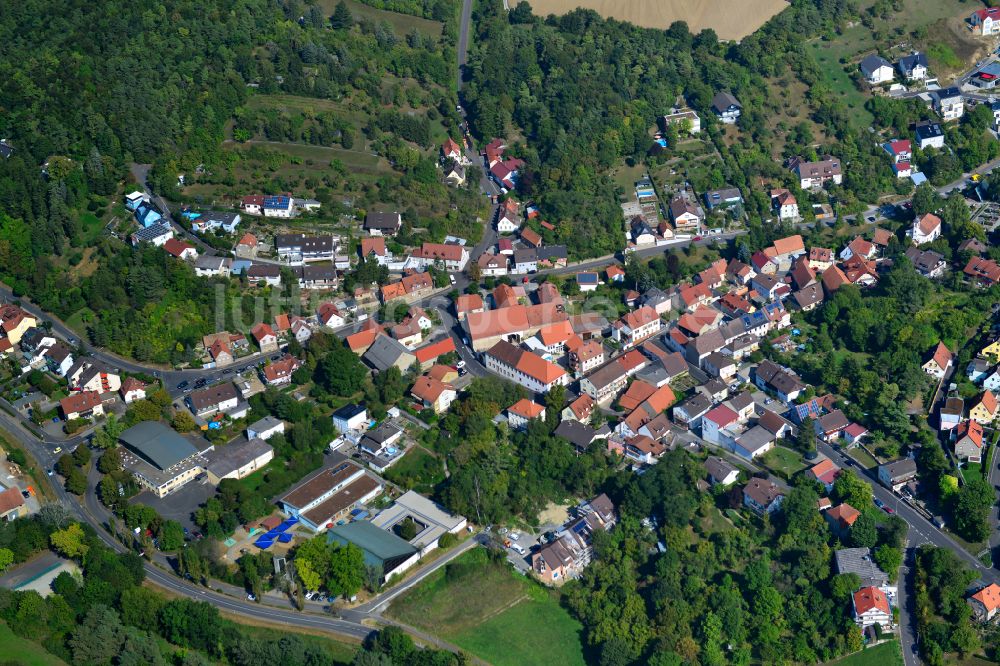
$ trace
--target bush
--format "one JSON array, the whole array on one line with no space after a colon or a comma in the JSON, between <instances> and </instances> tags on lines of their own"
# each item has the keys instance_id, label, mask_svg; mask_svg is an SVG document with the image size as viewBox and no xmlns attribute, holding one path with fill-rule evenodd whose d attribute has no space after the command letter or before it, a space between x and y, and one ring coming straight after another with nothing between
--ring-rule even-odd
<instances>
[{"instance_id":1,"label":"bush","mask_svg":"<svg viewBox=\"0 0 1000 666\"><path fill-rule=\"evenodd\" d=\"M456 544L458 540L456 535L448 532L440 537L439 542L439 547L442 549L447 549L452 547Z\"/></svg>"},{"instance_id":2,"label":"bush","mask_svg":"<svg viewBox=\"0 0 1000 666\"><path fill-rule=\"evenodd\" d=\"M7 457L10 462L23 467L27 465L27 458L25 454L22 450L18 449L12 449L7 455Z\"/></svg>"}]
</instances>

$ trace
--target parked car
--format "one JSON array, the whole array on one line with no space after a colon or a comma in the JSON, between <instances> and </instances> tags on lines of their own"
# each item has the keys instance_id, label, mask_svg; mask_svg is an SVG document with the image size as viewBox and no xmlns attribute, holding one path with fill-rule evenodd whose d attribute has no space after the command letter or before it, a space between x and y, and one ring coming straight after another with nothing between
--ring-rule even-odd
<instances>
[{"instance_id":1,"label":"parked car","mask_svg":"<svg viewBox=\"0 0 1000 666\"><path fill-rule=\"evenodd\" d=\"M176 386L176 390L182 391L188 388L190 384L187 380L181 382Z\"/></svg>"},{"instance_id":2,"label":"parked car","mask_svg":"<svg viewBox=\"0 0 1000 666\"><path fill-rule=\"evenodd\" d=\"M511 549L518 553L520 555L524 556L527 552L523 547L518 544L515 543L511 545Z\"/></svg>"}]
</instances>

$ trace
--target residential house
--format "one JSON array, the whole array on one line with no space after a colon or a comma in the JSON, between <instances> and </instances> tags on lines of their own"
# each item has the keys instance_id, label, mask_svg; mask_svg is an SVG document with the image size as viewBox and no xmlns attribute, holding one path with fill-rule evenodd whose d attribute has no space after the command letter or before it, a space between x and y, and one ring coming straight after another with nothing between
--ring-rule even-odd
<instances>
[{"instance_id":1,"label":"residential house","mask_svg":"<svg viewBox=\"0 0 1000 666\"><path fill-rule=\"evenodd\" d=\"M860 64L860 69L863 76L868 83L872 85L876 85L892 81L894 77L894 71L891 63L875 53L864 58Z\"/></svg>"},{"instance_id":2,"label":"residential house","mask_svg":"<svg viewBox=\"0 0 1000 666\"><path fill-rule=\"evenodd\" d=\"M799 219L799 209L796 198L790 191L784 188L777 188L770 191L772 209L777 213L780 220L787 220L794 221Z\"/></svg>"},{"instance_id":3,"label":"residential house","mask_svg":"<svg viewBox=\"0 0 1000 666\"><path fill-rule=\"evenodd\" d=\"M980 463L982 459L983 443L983 426L975 420L967 420L959 424L954 430L955 434L954 453L959 460L975 463Z\"/></svg>"},{"instance_id":4,"label":"residential house","mask_svg":"<svg viewBox=\"0 0 1000 666\"><path fill-rule=\"evenodd\" d=\"M469 313L480 313L485 311L485 306L482 297L478 294L461 294L455 301L454 307L458 321L463 321Z\"/></svg>"},{"instance_id":5,"label":"residential house","mask_svg":"<svg viewBox=\"0 0 1000 666\"><path fill-rule=\"evenodd\" d=\"M421 247L412 254L411 258L420 260L424 267L434 265L440 262L447 272L459 272L463 270L469 259L469 252L464 246L455 244L444 244L424 242Z\"/></svg>"},{"instance_id":6,"label":"residential house","mask_svg":"<svg viewBox=\"0 0 1000 666\"><path fill-rule=\"evenodd\" d=\"M817 437L826 442L831 443L841 438L842 433L850 424L843 412L839 408L828 413L813 421L813 424Z\"/></svg>"},{"instance_id":7,"label":"residential house","mask_svg":"<svg viewBox=\"0 0 1000 666\"><path fill-rule=\"evenodd\" d=\"M698 232L702 219L701 211L686 197L682 195L677 195L671 199L669 206L670 217L675 226L679 230L686 230Z\"/></svg>"},{"instance_id":8,"label":"residential house","mask_svg":"<svg viewBox=\"0 0 1000 666\"><path fill-rule=\"evenodd\" d=\"M513 233L520 229L523 223L523 218L520 216L518 203L512 199L507 199L498 208L496 226L498 233L503 234L508 234Z\"/></svg>"},{"instance_id":9,"label":"residential house","mask_svg":"<svg viewBox=\"0 0 1000 666\"><path fill-rule=\"evenodd\" d=\"M440 414L448 410L453 401L457 398L457 393L451 385L443 382L427 375L423 375L417 378L410 392L412 396L416 399L423 409L432 409L436 414Z\"/></svg>"},{"instance_id":10,"label":"residential house","mask_svg":"<svg viewBox=\"0 0 1000 666\"><path fill-rule=\"evenodd\" d=\"M595 405L594 399L590 396L584 393L564 408L560 415L562 421L565 422L574 420L582 423L589 422L591 416Z\"/></svg>"},{"instance_id":11,"label":"residential house","mask_svg":"<svg viewBox=\"0 0 1000 666\"><path fill-rule=\"evenodd\" d=\"M402 222L400 213L396 212L368 212L365 217L364 228L369 234L377 236L390 236L396 234L401 229Z\"/></svg>"},{"instance_id":12,"label":"residential house","mask_svg":"<svg viewBox=\"0 0 1000 666\"><path fill-rule=\"evenodd\" d=\"M484 277L499 277L507 274L508 270L508 260L507 256L502 254L496 255L484 253L479 258L477 262Z\"/></svg>"},{"instance_id":13,"label":"residential house","mask_svg":"<svg viewBox=\"0 0 1000 666\"><path fill-rule=\"evenodd\" d=\"M726 209L736 207L740 207L744 203L742 195L738 188L730 187L707 191L704 196L707 209L711 212L717 209Z\"/></svg>"},{"instance_id":14,"label":"residential house","mask_svg":"<svg viewBox=\"0 0 1000 666\"><path fill-rule=\"evenodd\" d=\"M840 160L830 156L826 156L818 162L807 162L803 157L796 157L789 161L789 167L800 180L800 188L805 189L814 189L819 188L829 182L836 184L842 184L843 177Z\"/></svg>"},{"instance_id":15,"label":"residential house","mask_svg":"<svg viewBox=\"0 0 1000 666\"><path fill-rule=\"evenodd\" d=\"M603 344L597 340L590 340L583 343L578 347L569 351L568 362L571 369L579 374L586 374L603 364L605 359L605 354Z\"/></svg>"},{"instance_id":16,"label":"residential house","mask_svg":"<svg viewBox=\"0 0 1000 666\"><path fill-rule=\"evenodd\" d=\"M824 518L830 526L833 533L838 537L845 540L849 536L851 528L860 516L861 512L846 502L833 507L824 513Z\"/></svg>"},{"instance_id":17,"label":"residential house","mask_svg":"<svg viewBox=\"0 0 1000 666\"><path fill-rule=\"evenodd\" d=\"M741 104L732 94L727 91L721 91L712 98L711 109L718 119L725 124L734 124L740 116L742 108Z\"/></svg>"},{"instance_id":18,"label":"residential house","mask_svg":"<svg viewBox=\"0 0 1000 666\"><path fill-rule=\"evenodd\" d=\"M958 397L950 397L945 400L944 405L939 409L940 430L952 430L960 424L964 417L964 402L962 398Z\"/></svg>"},{"instance_id":19,"label":"residential house","mask_svg":"<svg viewBox=\"0 0 1000 666\"><path fill-rule=\"evenodd\" d=\"M24 499L18 487L11 487L0 491L0 524L18 519L24 517L28 514ZM0 144L1 149L4 144Z\"/></svg>"},{"instance_id":20,"label":"residential house","mask_svg":"<svg viewBox=\"0 0 1000 666\"><path fill-rule=\"evenodd\" d=\"M456 348L452 337L445 337L437 341L428 344L414 350L413 353L422 370L425 370L436 363L440 357L449 354L456 353Z\"/></svg>"},{"instance_id":21,"label":"residential house","mask_svg":"<svg viewBox=\"0 0 1000 666\"><path fill-rule=\"evenodd\" d=\"M980 351L980 355L987 358L993 363L1000 362L1000 336L989 343L989 344Z\"/></svg>"},{"instance_id":22,"label":"residential house","mask_svg":"<svg viewBox=\"0 0 1000 666\"><path fill-rule=\"evenodd\" d=\"M265 441L278 434L283 434L285 431L285 421L269 415L247 426L246 435L249 440L258 439Z\"/></svg>"},{"instance_id":23,"label":"residential house","mask_svg":"<svg viewBox=\"0 0 1000 666\"><path fill-rule=\"evenodd\" d=\"M690 430L697 428L701 426L703 417L707 414L712 407L712 401L697 391L694 395L673 408L672 413L673 420L680 425Z\"/></svg>"},{"instance_id":24,"label":"residential house","mask_svg":"<svg viewBox=\"0 0 1000 666\"><path fill-rule=\"evenodd\" d=\"M941 236L942 232L942 219L933 213L927 213L917 217L914 222L908 234L916 245L932 242Z\"/></svg>"},{"instance_id":25,"label":"residential house","mask_svg":"<svg viewBox=\"0 0 1000 666\"><path fill-rule=\"evenodd\" d=\"M615 323L612 329L612 338L620 343L623 349L631 349L647 338L659 332L662 324L659 316L654 309L648 306L643 306L638 309L627 313Z\"/></svg>"},{"instance_id":26,"label":"residential house","mask_svg":"<svg viewBox=\"0 0 1000 666\"><path fill-rule=\"evenodd\" d=\"M801 311L806 312L813 310L824 301L824 291L820 284L813 284L791 294L794 303Z\"/></svg>"},{"instance_id":27,"label":"residential house","mask_svg":"<svg viewBox=\"0 0 1000 666\"><path fill-rule=\"evenodd\" d=\"M360 431L366 428L369 421L367 411L364 405L351 404L347 404L334 412L332 416L333 427L340 433L347 433L353 431Z\"/></svg>"},{"instance_id":28,"label":"residential house","mask_svg":"<svg viewBox=\"0 0 1000 666\"><path fill-rule=\"evenodd\" d=\"M771 513L779 508L784 498L781 488L768 479L752 477L743 490L743 502L746 507L759 514Z\"/></svg>"},{"instance_id":29,"label":"residential house","mask_svg":"<svg viewBox=\"0 0 1000 666\"><path fill-rule=\"evenodd\" d=\"M131 237L132 245L137 246L143 243L150 243L155 246L161 247L169 240L174 237L174 231L170 226L160 223L156 223L134 232Z\"/></svg>"},{"instance_id":30,"label":"residential house","mask_svg":"<svg viewBox=\"0 0 1000 666\"><path fill-rule=\"evenodd\" d=\"M545 420L546 411L544 406L527 399L522 399L506 409L508 423L512 429L522 429L527 428L528 424L531 420L538 419Z\"/></svg>"},{"instance_id":31,"label":"residential house","mask_svg":"<svg viewBox=\"0 0 1000 666\"><path fill-rule=\"evenodd\" d=\"M929 360L923 364L922 368L924 372L938 379L943 379L953 362L953 355L942 342L939 342Z\"/></svg>"},{"instance_id":32,"label":"residential house","mask_svg":"<svg viewBox=\"0 0 1000 666\"><path fill-rule=\"evenodd\" d=\"M318 320L321 325L330 328L339 328L345 325L346 321L343 315L338 309L334 303L328 301L320 304L317 313Z\"/></svg>"},{"instance_id":33,"label":"residential house","mask_svg":"<svg viewBox=\"0 0 1000 666\"><path fill-rule=\"evenodd\" d=\"M943 274L947 267L947 263L942 255L935 251L929 250L923 251L915 247L911 247L906 250L906 256L911 262L918 273L928 278L934 278L939 277Z\"/></svg>"},{"instance_id":34,"label":"residential house","mask_svg":"<svg viewBox=\"0 0 1000 666\"><path fill-rule=\"evenodd\" d=\"M65 377L74 364L74 356L72 350L65 344L61 341L57 341L56 343L44 349L44 356L48 369L60 377Z\"/></svg>"},{"instance_id":35,"label":"residential house","mask_svg":"<svg viewBox=\"0 0 1000 666\"><path fill-rule=\"evenodd\" d=\"M943 131L939 123L935 121L922 121L915 124L915 134L918 147L922 150L929 148L943 149L945 144L945 140Z\"/></svg>"},{"instance_id":36,"label":"residential house","mask_svg":"<svg viewBox=\"0 0 1000 666\"><path fill-rule=\"evenodd\" d=\"M543 245L543 241L540 235L531 228L526 227L521 230L520 235L522 242L527 246L531 248L539 248Z\"/></svg>"},{"instance_id":37,"label":"residential house","mask_svg":"<svg viewBox=\"0 0 1000 666\"><path fill-rule=\"evenodd\" d=\"M752 460L767 453L775 446L776 438L768 429L758 424L739 434L734 438L728 433L722 433L726 444L738 455L748 460Z\"/></svg>"},{"instance_id":38,"label":"residential house","mask_svg":"<svg viewBox=\"0 0 1000 666\"><path fill-rule=\"evenodd\" d=\"M883 149L889 154L892 161L892 167L895 174L898 179L909 178L914 171L911 165L912 159L912 148L910 140L894 140L883 144Z\"/></svg>"},{"instance_id":39,"label":"residential house","mask_svg":"<svg viewBox=\"0 0 1000 666\"><path fill-rule=\"evenodd\" d=\"M683 109L661 117L660 123L665 132L667 126L674 125L679 125L683 129L685 126L690 135L700 134L701 126L700 118L696 112L690 109Z\"/></svg>"},{"instance_id":40,"label":"residential house","mask_svg":"<svg viewBox=\"0 0 1000 666\"><path fill-rule=\"evenodd\" d=\"M294 372L302 365L301 361L293 356L286 354L280 359L270 363L263 368L262 373L266 383L270 386L280 386L290 384Z\"/></svg>"},{"instance_id":41,"label":"residential house","mask_svg":"<svg viewBox=\"0 0 1000 666\"><path fill-rule=\"evenodd\" d=\"M852 598L853 613L856 624L863 630L874 625L878 625L884 630L890 630L893 626L891 609L885 592L875 586L864 587L853 593Z\"/></svg>"},{"instance_id":42,"label":"residential house","mask_svg":"<svg viewBox=\"0 0 1000 666\"><path fill-rule=\"evenodd\" d=\"M558 585L568 580L579 576L592 559L592 535L599 530L608 531L618 522L614 506L607 496L603 494L580 506L578 513L579 517L565 524L558 534L557 538L535 551L531 557L532 570L545 584Z\"/></svg>"},{"instance_id":43,"label":"residential house","mask_svg":"<svg viewBox=\"0 0 1000 666\"><path fill-rule=\"evenodd\" d=\"M719 432L739 422L739 415L726 405L718 405L705 414L701 421L703 439L714 444L718 444L722 443L720 439Z\"/></svg>"},{"instance_id":44,"label":"residential house","mask_svg":"<svg viewBox=\"0 0 1000 666\"><path fill-rule=\"evenodd\" d=\"M127 377L122 383L119 392L125 404L130 404L137 400L145 399L147 385L139 380L132 377Z\"/></svg>"},{"instance_id":45,"label":"residential house","mask_svg":"<svg viewBox=\"0 0 1000 666\"><path fill-rule=\"evenodd\" d=\"M928 73L928 61L926 55L921 52L914 52L911 54L903 57L898 61L897 66L902 77L908 80L917 81L925 79Z\"/></svg>"},{"instance_id":46,"label":"residential house","mask_svg":"<svg viewBox=\"0 0 1000 666\"><path fill-rule=\"evenodd\" d=\"M192 411L198 416L204 417L220 413L227 413L233 418L240 418L250 407L244 403L240 403L240 396L233 382L224 382L219 384L194 391L187 398L187 402Z\"/></svg>"},{"instance_id":47,"label":"residential house","mask_svg":"<svg viewBox=\"0 0 1000 666\"><path fill-rule=\"evenodd\" d=\"M271 326L266 323L258 323L251 328L251 333L260 348L261 353L270 353L278 350L278 339Z\"/></svg>"},{"instance_id":48,"label":"residential house","mask_svg":"<svg viewBox=\"0 0 1000 666\"><path fill-rule=\"evenodd\" d=\"M968 602L977 621L982 622L988 622L993 620L1000 608L1000 586L995 583L991 583L970 596ZM996 24L1000 27L1000 8L997 8L998 20Z\"/></svg>"},{"instance_id":49,"label":"residential house","mask_svg":"<svg viewBox=\"0 0 1000 666\"><path fill-rule=\"evenodd\" d=\"M738 362L730 355L719 352L713 352L703 359L702 363L702 367L710 376L719 378L726 381L734 377L738 369Z\"/></svg>"},{"instance_id":50,"label":"residential house","mask_svg":"<svg viewBox=\"0 0 1000 666\"><path fill-rule=\"evenodd\" d=\"M95 391L100 394L116 392L121 388L121 379L119 373L105 364L84 359L76 362L66 375L67 382L71 390Z\"/></svg>"},{"instance_id":51,"label":"residential house","mask_svg":"<svg viewBox=\"0 0 1000 666\"><path fill-rule=\"evenodd\" d=\"M91 390L74 392L60 401L60 409L66 421L103 415L104 413L102 401L98 392Z\"/></svg>"},{"instance_id":52,"label":"residential house","mask_svg":"<svg viewBox=\"0 0 1000 666\"><path fill-rule=\"evenodd\" d=\"M766 358L752 372L752 377L755 385L760 389L773 391L781 401L787 404L793 402L806 387L798 378L788 370L781 367Z\"/></svg>"},{"instance_id":53,"label":"residential house","mask_svg":"<svg viewBox=\"0 0 1000 666\"><path fill-rule=\"evenodd\" d=\"M255 263L246 269L245 275L249 283L256 285L277 286L281 284L281 271L279 266L271 264Z\"/></svg>"},{"instance_id":54,"label":"residential house","mask_svg":"<svg viewBox=\"0 0 1000 666\"><path fill-rule=\"evenodd\" d=\"M969 20L970 25L976 33L982 36L988 36L1000 33L1000 7L991 7L987 8L982 8L974 11Z\"/></svg>"},{"instance_id":55,"label":"residential house","mask_svg":"<svg viewBox=\"0 0 1000 666\"><path fill-rule=\"evenodd\" d=\"M896 492L909 481L915 478L917 474L917 467L915 461L910 458L902 459L880 465L878 471L878 478L881 483Z\"/></svg>"},{"instance_id":56,"label":"residential house","mask_svg":"<svg viewBox=\"0 0 1000 666\"><path fill-rule=\"evenodd\" d=\"M208 277L219 276L228 277L231 271L233 262L232 258L209 255L202 255L197 258L195 262L195 274L200 277Z\"/></svg>"},{"instance_id":57,"label":"residential house","mask_svg":"<svg viewBox=\"0 0 1000 666\"><path fill-rule=\"evenodd\" d=\"M977 256L971 258L963 270L963 271L974 283L981 287L987 288L1000 282L1000 266L996 261Z\"/></svg>"},{"instance_id":58,"label":"residential house","mask_svg":"<svg viewBox=\"0 0 1000 666\"><path fill-rule=\"evenodd\" d=\"M483 354L484 364L488 370L538 393L546 393L554 386L568 384L569 376L563 369L533 353L517 347L505 341L500 341Z\"/></svg>"},{"instance_id":59,"label":"residential house","mask_svg":"<svg viewBox=\"0 0 1000 666\"><path fill-rule=\"evenodd\" d=\"M390 367L395 367L405 373L417 361L414 353L400 342L386 335L381 335L376 337L361 357L377 371L384 372Z\"/></svg>"},{"instance_id":60,"label":"residential house","mask_svg":"<svg viewBox=\"0 0 1000 666\"><path fill-rule=\"evenodd\" d=\"M654 244L656 241L656 237L646 220L641 216L635 216L631 221L630 226L630 230L632 241L635 245L641 246Z\"/></svg>"},{"instance_id":61,"label":"residential house","mask_svg":"<svg viewBox=\"0 0 1000 666\"><path fill-rule=\"evenodd\" d=\"M833 265L834 258L832 250L828 248L812 247L809 252L808 259L810 268L818 272L824 272Z\"/></svg>"},{"instance_id":62,"label":"residential house","mask_svg":"<svg viewBox=\"0 0 1000 666\"><path fill-rule=\"evenodd\" d=\"M969 412L969 418L978 423L983 425L987 425L993 422L997 416L998 404L997 399L993 392L986 390L979 399L972 407Z\"/></svg>"},{"instance_id":63,"label":"residential house","mask_svg":"<svg viewBox=\"0 0 1000 666\"><path fill-rule=\"evenodd\" d=\"M950 87L945 89L934 91L932 97L934 110L941 116L942 120L946 122L959 119L964 115L964 102L960 88L956 87Z\"/></svg>"},{"instance_id":64,"label":"residential house","mask_svg":"<svg viewBox=\"0 0 1000 666\"><path fill-rule=\"evenodd\" d=\"M37 319L19 306L12 304L5 304L0 307L0 339L5 340L12 347L19 344L26 332L38 326Z\"/></svg>"},{"instance_id":65,"label":"residential house","mask_svg":"<svg viewBox=\"0 0 1000 666\"><path fill-rule=\"evenodd\" d=\"M711 456L705 462L706 473L708 473L710 482L713 486L719 485L725 487L730 486L738 480L740 470L724 459L716 456Z\"/></svg>"},{"instance_id":66,"label":"residential house","mask_svg":"<svg viewBox=\"0 0 1000 666\"><path fill-rule=\"evenodd\" d=\"M514 251L513 262L514 266L513 273L522 274L533 273L538 270L538 262L537 251L533 248L519 249Z\"/></svg>"},{"instance_id":67,"label":"residential house","mask_svg":"<svg viewBox=\"0 0 1000 666\"><path fill-rule=\"evenodd\" d=\"M237 242L234 248L234 252L237 257L246 258L252 258L256 257L259 243L255 235L248 232Z\"/></svg>"},{"instance_id":68,"label":"residential house","mask_svg":"<svg viewBox=\"0 0 1000 666\"><path fill-rule=\"evenodd\" d=\"M834 482L842 469L831 460L826 458L805 471L804 475L808 478L815 480L822 484L827 492L831 492Z\"/></svg>"},{"instance_id":69,"label":"residential house","mask_svg":"<svg viewBox=\"0 0 1000 666\"><path fill-rule=\"evenodd\" d=\"M163 248L167 253L181 260L192 260L198 258L198 253L194 246L186 242L178 240L174 238L170 238L164 243Z\"/></svg>"},{"instance_id":70,"label":"residential house","mask_svg":"<svg viewBox=\"0 0 1000 666\"><path fill-rule=\"evenodd\" d=\"M293 265L303 263L334 260L339 243L339 239L331 235L322 235L312 236L301 233L277 234L275 238L275 248L279 259L286 261Z\"/></svg>"}]
</instances>

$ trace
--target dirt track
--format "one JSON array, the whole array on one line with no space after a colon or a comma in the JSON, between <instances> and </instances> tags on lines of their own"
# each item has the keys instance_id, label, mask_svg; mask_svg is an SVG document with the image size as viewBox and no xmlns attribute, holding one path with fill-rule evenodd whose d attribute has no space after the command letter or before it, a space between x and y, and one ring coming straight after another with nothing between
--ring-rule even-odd
<instances>
[{"instance_id":1,"label":"dirt track","mask_svg":"<svg viewBox=\"0 0 1000 666\"><path fill-rule=\"evenodd\" d=\"M681 20L686 21L692 34L708 27L714 29L720 39L738 40L756 30L770 18L788 5L784 0L529 0L535 12L542 15L566 13L578 7L592 8L603 16L631 22L637 25L654 28L665 28L675 21Z\"/></svg>"}]
</instances>

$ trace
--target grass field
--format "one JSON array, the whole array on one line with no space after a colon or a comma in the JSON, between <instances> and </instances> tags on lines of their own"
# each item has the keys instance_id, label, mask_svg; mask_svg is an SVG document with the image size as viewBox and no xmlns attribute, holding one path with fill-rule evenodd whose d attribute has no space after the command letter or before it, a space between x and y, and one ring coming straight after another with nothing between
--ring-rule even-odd
<instances>
[{"instance_id":1,"label":"grass field","mask_svg":"<svg viewBox=\"0 0 1000 666\"><path fill-rule=\"evenodd\" d=\"M586 664L580 634L583 627L558 603L558 595L514 574L506 565L492 562L485 550L477 548L464 554L453 563L429 576L427 580L392 603L388 611L390 616L403 622L429 631L464 648L496 666L513 666L528 663L557 663L572 666Z\"/></svg>"},{"instance_id":2,"label":"grass field","mask_svg":"<svg viewBox=\"0 0 1000 666\"><path fill-rule=\"evenodd\" d=\"M405 14L382 10L351 0L346 0L347 5L356 19L368 19L377 23L383 21L391 25L397 36L403 37L414 29L423 34L435 37L440 36L443 30L443 23ZM327 16L332 14L339 0L320 0L317 4L322 8Z\"/></svg>"},{"instance_id":3,"label":"grass field","mask_svg":"<svg viewBox=\"0 0 1000 666\"><path fill-rule=\"evenodd\" d=\"M277 151L292 157L329 165L334 159L339 160L352 170L359 170L368 172L389 171L389 165L376 155L362 151L331 147L301 144L254 140L245 144L226 144L229 149L240 151L239 145L251 145ZM295 170L302 165L290 165L290 170Z\"/></svg>"},{"instance_id":4,"label":"grass field","mask_svg":"<svg viewBox=\"0 0 1000 666\"><path fill-rule=\"evenodd\" d=\"M864 469L869 469L878 465L877 461L865 450L859 447L853 447L846 452L849 456L859 463Z\"/></svg>"},{"instance_id":5,"label":"grass field","mask_svg":"<svg viewBox=\"0 0 1000 666\"><path fill-rule=\"evenodd\" d=\"M47 652L41 645L16 636L4 622L0 621L0 659L5 663L23 664L25 666L48 666L65 665L63 661Z\"/></svg>"},{"instance_id":6,"label":"grass field","mask_svg":"<svg viewBox=\"0 0 1000 666\"><path fill-rule=\"evenodd\" d=\"M895 641L890 641L862 651L836 661L828 662L827 666L895 666L903 664L902 656L899 643Z\"/></svg>"},{"instance_id":7,"label":"grass field","mask_svg":"<svg viewBox=\"0 0 1000 666\"><path fill-rule=\"evenodd\" d=\"M787 479L806 467L801 454L790 449L780 446L775 446L772 450L766 453L761 461L769 468L781 476Z\"/></svg>"},{"instance_id":8,"label":"grass field","mask_svg":"<svg viewBox=\"0 0 1000 666\"><path fill-rule=\"evenodd\" d=\"M425 494L432 494L434 487L445 480L443 465L440 460L421 448L414 447L397 463L387 471L385 476L391 481L408 489L412 489Z\"/></svg>"}]
</instances>

